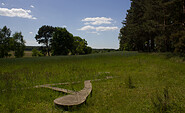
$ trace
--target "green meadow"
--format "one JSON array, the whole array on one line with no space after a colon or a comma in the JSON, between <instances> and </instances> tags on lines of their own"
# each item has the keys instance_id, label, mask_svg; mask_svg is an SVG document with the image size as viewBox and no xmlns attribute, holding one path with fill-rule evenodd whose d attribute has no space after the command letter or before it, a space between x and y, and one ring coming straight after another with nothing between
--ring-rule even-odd
<instances>
[{"instance_id":1,"label":"green meadow","mask_svg":"<svg viewBox=\"0 0 185 113\"><path fill-rule=\"evenodd\" d=\"M18 113L50 113L67 112L100 113L137 113L164 112L168 113L177 112L185 112L185 62L183 58L176 57L165 54L153 53L122 52L111 52L109 53L94 54L79 56L63 56L41 57L19 58L0 59L0 112L5 113L13 112ZM66 94L43 88L32 88L37 85L71 82L80 81L80 83L67 85L57 85L57 87L78 91L83 88L83 81L88 80L103 79L107 76L112 76L112 79L97 81L92 81L93 90L92 95L88 97L87 102L78 107L69 111L65 111L61 108L55 106L53 100Z\"/></svg>"}]
</instances>

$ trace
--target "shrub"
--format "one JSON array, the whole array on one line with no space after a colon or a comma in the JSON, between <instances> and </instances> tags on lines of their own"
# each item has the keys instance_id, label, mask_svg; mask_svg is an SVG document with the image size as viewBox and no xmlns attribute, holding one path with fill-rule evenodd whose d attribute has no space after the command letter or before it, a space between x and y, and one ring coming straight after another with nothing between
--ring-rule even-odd
<instances>
[{"instance_id":1,"label":"shrub","mask_svg":"<svg viewBox=\"0 0 185 113\"><path fill-rule=\"evenodd\" d=\"M32 56L44 56L41 52L34 48L33 50L32 48Z\"/></svg>"}]
</instances>

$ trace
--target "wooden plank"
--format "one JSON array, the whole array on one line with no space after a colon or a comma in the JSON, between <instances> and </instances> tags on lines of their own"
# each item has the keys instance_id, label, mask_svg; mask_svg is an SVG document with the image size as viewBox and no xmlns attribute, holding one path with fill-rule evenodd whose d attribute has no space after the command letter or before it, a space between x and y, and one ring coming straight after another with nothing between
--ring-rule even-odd
<instances>
[{"instance_id":1,"label":"wooden plank","mask_svg":"<svg viewBox=\"0 0 185 113\"><path fill-rule=\"evenodd\" d=\"M78 92L72 93L72 94L61 97L54 100L54 102L56 105L65 106L74 106L79 105L85 102L90 93L91 93L92 89L92 85L90 80L88 80L84 82L84 88Z\"/></svg>"},{"instance_id":2,"label":"wooden plank","mask_svg":"<svg viewBox=\"0 0 185 113\"><path fill-rule=\"evenodd\" d=\"M75 93L75 91L64 89L59 88L57 87L53 87L48 86L44 87L47 88L57 91L67 93Z\"/></svg>"}]
</instances>

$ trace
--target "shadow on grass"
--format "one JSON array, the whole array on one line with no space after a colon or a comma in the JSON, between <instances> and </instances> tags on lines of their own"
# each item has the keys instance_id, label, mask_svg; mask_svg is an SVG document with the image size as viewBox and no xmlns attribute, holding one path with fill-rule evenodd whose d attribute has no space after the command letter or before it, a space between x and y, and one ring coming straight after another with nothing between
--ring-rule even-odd
<instances>
[{"instance_id":1,"label":"shadow on grass","mask_svg":"<svg viewBox=\"0 0 185 113\"><path fill-rule=\"evenodd\" d=\"M60 111L70 111L68 112L78 111L84 106L88 106L88 103L87 102L89 97L93 96L91 95L93 94L89 94L92 96L89 96L88 97L84 103L78 105L72 106L63 106L55 104L55 108Z\"/></svg>"}]
</instances>

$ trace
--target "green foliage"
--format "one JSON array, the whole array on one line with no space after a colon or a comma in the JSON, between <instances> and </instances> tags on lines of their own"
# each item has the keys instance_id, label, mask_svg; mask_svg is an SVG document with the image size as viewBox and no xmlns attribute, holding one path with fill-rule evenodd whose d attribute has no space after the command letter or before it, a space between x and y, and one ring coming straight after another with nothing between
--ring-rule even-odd
<instances>
[{"instance_id":1,"label":"green foliage","mask_svg":"<svg viewBox=\"0 0 185 113\"><path fill-rule=\"evenodd\" d=\"M78 55L89 54L92 52L92 48L87 46L87 41L86 40L81 38L77 36L74 36L73 39L74 39L73 46L72 54L74 55Z\"/></svg>"},{"instance_id":2,"label":"green foliage","mask_svg":"<svg viewBox=\"0 0 185 113\"><path fill-rule=\"evenodd\" d=\"M160 36L155 38L156 48L159 52L166 52L167 50L165 43L167 40L168 39L164 36Z\"/></svg>"},{"instance_id":3,"label":"green foliage","mask_svg":"<svg viewBox=\"0 0 185 113\"><path fill-rule=\"evenodd\" d=\"M39 44L41 44L45 45L40 48L43 55L44 54L46 57L47 53L49 57L51 51L52 55L68 55L70 54L75 55L90 54L92 52L92 48L91 48L87 46L87 42L86 40L81 38L77 36L73 37L73 35L72 34L68 32L66 28L57 27L47 26L42 26L39 30L37 36L36 34L35 38Z\"/></svg>"},{"instance_id":4,"label":"green foliage","mask_svg":"<svg viewBox=\"0 0 185 113\"><path fill-rule=\"evenodd\" d=\"M184 1L182 0L131 0L131 8L127 11L128 13L126 17L126 20L122 22L124 27L120 29L120 33L119 37L120 43L120 50L143 51L154 52L152 51L170 52L174 52L183 53L183 46L184 40L182 37L181 41L181 45L179 42L178 46L174 46L172 40L170 40L170 35L180 31L184 31L185 26L184 22L185 22L184 12L183 11L184 5ZM177 49L181 47L182 47L181 49Z\"/></svg>"},{"instance_id":5,"label":"green foliage","mask_svg":"<svg viewBox=\"0 0 185 113\"><path fill-rule=\"evenodd\" d=\"M52 55L67 55L71 53L73 55L77 55L90 54L92 52L92 48L87 46L87 42L86 40L81 38L77 36L73 36L72 34L68 32L66 28L59 28L59 27L55 29L55 33L53 34L52 43L51 42L52 48Z\"/></svg>"},{"instance_id":6,"label":"green foliage","mask_svg":"<svg viewBox=\"0 0 185 113\"><path fill-rule=\"evenodd\" d=\"M43 54L46 56L47 53L49 57L50 55L50 53L51 49L49 48L51 48L50 45L54 30L55 30L55 28L51 26L47 26L45 25L40 28L39 29L38 33L35 37L36 41L37 39L38 44L42 44L45 46L41 48L43 49L41 50L46 49L42 52L46 52Z\"/></svg>"},{"instance_id":7,"label":"green foliage","mask_svg":"<svg viewBox=\"0 0 185 113\"><path fill-rule=\"evenodd\" d=\"M10 44L9 46L11 32L10 29L5 26L4 25L3 29L0 29L0 58L8 57L8 53L11 49Z\"/></svg>"},{"instance_id":8,"label":"green foliage","mask_svg":"<svg viewBox=\"0 0 185 113\"><path fill-rule=\"evenodd\" d=\"M13 55L17 58L22 57L24 56L25 42L23 39L22 33L20 32L21 33L15 32L17 33L13 34L13 37L10 37L11 33L10 29L8 29L5 25L2 30L1 28L0 31L0 58L9 57L11 56L7 53L13 50L15 54Z\"/></svg>"},{"instance_id":9,"label":"green foliage","mask_svg":"<svg viewBox=\"0 0 185 113\"><path fill-rule=\"evenodd\" d=\"M172 44L175 50L173 51L176 53L181 53L181 55L185 55L185 31L180 31L171 35L171 39L173 43Z\"/></svg>"},{"instance_id":10,"label":"green foliage","mask_svg":"<svg viewBox=\"0 0 185 113\"><path fill-rule=\"evenodd\" d=\"M25 40L24 42L23 37L21 31L20 33L16 32L17 33L13 34L14 46L14 50L15 52L14 56L17 58L22 57L24 56L25 44Z\"/></svg>"},{"instance_id":11,"label":"green foliage","mask_svg":"<svg viewBox=\"0 0 185 113\"><path fill-rule=\"evenodd\" d=\"M32 56L44 56L42 53L35 48L33 49L32 50Z\"/></svg>"},{"instance_id":12,"label":"green foliage","mask_svg":"<svg viewBox=\"0 0 185 113\"><path fill-rule=\"evenodd\" d=\"M74 47L73 51L72 52L73 55L78 54L85 54L84 49L86 47L87 43L85 40L80 38L81 37L76 36L72 38L74 38L73 48Z\"/></svg>"},{"instance_id":13,"label":"green foliage","mask_svg":"<svg viewBox=\"0 0 185 113\"><path fill-rule=\"evenodd\" d=\"M66 30L66 28L56 28L54 33L53 36L51 46L52 44L52 53L53 51L52 55L68 55L70 51L72 51L74 39L73 40L73 35Z\"/></svg>"},{"instance_id":14,"label":"green foliage","mask_svg":"<svg viewBox=\"0 0 185 113\"><path fill-rule=\"evenodd\" d=\"M34 48L33 50L32 48L32 56L37 56L37 52L38 50Z\"/></svg>"},{"instance_id":15,"label":"green foliage","mask_svg":"<svg viewBox=\"0 0 185 113\"><path fill-rule=\"evenodd\" d=\"M87 45L84 49L85 54L91 54L92 52L92 48L88 46Z\"/></svg>"}]
</instances>

